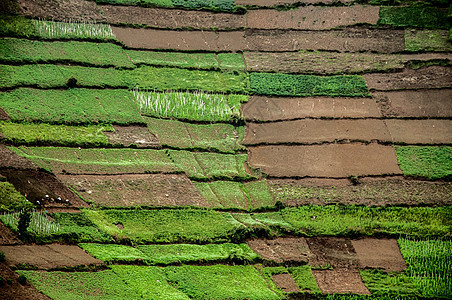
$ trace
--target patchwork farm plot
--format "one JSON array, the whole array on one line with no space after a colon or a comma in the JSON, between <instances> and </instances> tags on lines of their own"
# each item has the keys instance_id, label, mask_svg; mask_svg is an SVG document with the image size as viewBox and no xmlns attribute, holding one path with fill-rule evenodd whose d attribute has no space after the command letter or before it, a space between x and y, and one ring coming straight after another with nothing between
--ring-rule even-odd
<instances>
[{"instance_id":1,"label":"patchwork farm plot","mask_svg":"<svg viewBox=\"0 0 452 300\"><path fill-rule=\"evenodd\" d=\"M0 299L452 299L452 58L450 1L320 0L196 0L3 0L0 5Z\"/></svg>"}]
</instances>

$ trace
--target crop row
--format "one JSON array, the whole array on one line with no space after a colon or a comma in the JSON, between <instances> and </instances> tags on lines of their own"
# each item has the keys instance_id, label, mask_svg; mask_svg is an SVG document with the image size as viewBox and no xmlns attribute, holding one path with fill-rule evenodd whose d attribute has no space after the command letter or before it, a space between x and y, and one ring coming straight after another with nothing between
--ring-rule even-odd
<instances>
[{"instance_id":1,"label":"crop row","mask_svg":"<svg viewBox=\"0 0 452 300\"><path fill-rule=\"evenodd\" d=\"M240 242L252 235L271 235L287 233L302 236L310 236L391 235L436 236L449 234L452 226L450 216L452 207L448 206L435 208L417 207L405 208L399 207L377 208L346 206L305 206L296 208L286 208L278 212L256 213L252 214L220 212L211 210L195 209L124 210L113 209L107 210L85 209L82 214L60 213L52 213L53 223L57 223L58 230L50 233L34 233L34 240L44 242L64 240L78 242L98 242L102 243L115 241L130 242L137 244L160 243L203 243ZM6 215L0 215L1 220L14 229L18 226Z\"/></svg>"},{"instance_id":2,"label":"crop row","mask_svg":"<svg viewBox=\"0 0 452 300\"><path fill-rule=\"evenodd\" d=\"M0 181L0 212L9 211L17 211L28 208L32 208L32 204L26 200L26 198L17 191L11 183Z\"/></svg>"}]
</instances>

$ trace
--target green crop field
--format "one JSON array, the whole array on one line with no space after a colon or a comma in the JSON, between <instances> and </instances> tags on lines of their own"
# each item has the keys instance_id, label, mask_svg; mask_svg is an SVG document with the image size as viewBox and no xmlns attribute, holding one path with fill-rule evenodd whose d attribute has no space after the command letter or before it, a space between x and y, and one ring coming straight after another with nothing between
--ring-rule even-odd
<instances>
[{"instance_id":1,"label":"green crop field","mask_svg":"<svg viewBox=\"0 0 452 300\"><path fill-rule=\"evenodd\" d=\"M147 7L174 7L188 9L202 9L215 11L234 12L237 8L235 4L234 5L234 0L94 0L98 3L103 3L121 5L131 5Z\"/></svg>"},{"instance_id":2,"label":"green crop field","mask_svg":"<svg viewBox=\"0 0 452 300\"><path fill-rule=\"evenodd\" d=\"M449 32L446 30L437 30L433 29L431 30L405 30L405 50L410 52L427 51L434 51L443 52L452 51L452 45L450 41Z\"/></svg>"},{"instance_id":3,"label":"green crop field","mask_svg":"<svg viewBox=\"0 0 452 300\"><path fill-rule=\"evenodd\" d=\"M11 183L5 182L0 181L0 211L18 211L23 209L32 208L33 206L31 202L27 201L25 197L18 192Z\"/></svg>"},{"instance_id":4,"label":"green crop field","mask_svg":"<svg viewBox=\"0 0 452 300\"><path fill-rule=\"evenodd\" d=\"M450 28L447 19L447 9L431 7L423 7L413 6L411 7L380 7L378 24L385 25L390 25L398 27L412 27L435 28Z\"/></svg>"}]
</instances>

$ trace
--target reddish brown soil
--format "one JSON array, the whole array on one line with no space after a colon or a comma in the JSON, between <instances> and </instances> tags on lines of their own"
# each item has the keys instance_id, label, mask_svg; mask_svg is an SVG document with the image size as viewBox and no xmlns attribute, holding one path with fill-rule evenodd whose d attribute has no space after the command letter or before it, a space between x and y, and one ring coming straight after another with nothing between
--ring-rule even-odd
<instances>
[{"instance_id":1,"label":"reddish brown soil","mask_svg":"<svg viewBox=\"0 0 452 300\"><path fill-rule=\"evenodd\" d=\"M403 271L407 266L402 256L396 239L381 239L365 238L367 239L352 240L352 244L359 258L360 268L378 268L383 269L388 272L392 271L399 272Z\"/></svg>"},{"instance_id":2,"label":"reddish brown soil","mask_svg":"<svg viewBox=\"0 0 452 300\"><path fill-rule=\"evenodd\" d=\"M103 132L107 136L109 142L115 145L120 145L126 147L130 147L131 145L135 145L139 148L157 148L161 146L158 139L155 135L150 133L147 127L135 126L120 126L114 125L115 132Z\"/></svg>"},{"instance_id":3,"label":"reddish brown soil","mask_svg":"<svg viewBox=\"0 0 452 300\"><path fill-rule=\"evenodd\" d=\"M242 5L267 7L279 6L283 5L306 4L316 4L320 3L325 4L332 4L336 2L345 3L349 3L354 1L352 0L338 0L340 1L334 0L236 0L234 3L238 5Z\"/></svg>"},{"instance_id":4,"label":"reddish brown soil","mask_svg":"<svg viewBox=\"0 0 452 300\"><path fill-rule=\"evenodd\" d=\"M359 185L353 185L349 179L318 179L310 178L298 180L272 180L268 181L269 190L272 194L275 201L280 201L285 204L290 206L339 204L348 205L385 206L394 205L408 205L412 206L423 205L437 206L446 205L452 205L452 183L442 182L433 182L409 180L401 178L394 177L381 179L377 178L365 178L359 179Z\"/></svg>"},{"instance_id":5,"label":"reddish brown soil","mask_svg":"<svg viewBox=\"0 0 452 300\"><path fill-rule=\"evenodd\" d=\"M339 141L360 141L369 142L373 140L384 142L391 142L391 136L383 120L369 119L347 120L320 120L307 119L301 120L267 123L260 124L254 123L248 123L246 127L246 132L243 144L247 145L268 144L312 144Z\"/></svg>"},{"instance_id":6,"label":"reddish brown soil","mask_svg":"<svg viewBox=\"0 0 452 300\"><path fill-rule=\"evenodd\" d=\"M0 251L5 253L6 261L7 265L14 266L20 264L26 264L37 267L41 269L47 269L67 267L75 267L81 265L99 265L103 263L102 261L94 258L89 255L83 250L77 246L69 245L50 244L48 245L29 245L7 246L0 246Z\"/></svg>"},{"instance_id":7,"label":"reddish brown soil","mask_svg":"<svg viewBox=\"0 0 452 300\"><path fill-rule=\"evenodd\" d=\"M399 73L377 74L368 74L364 75L365 80L369 89L374 90L382 90L384 91L389 90L416 89L443 88L452 87L452 68L450 67L431 66L423 68L417 70L407 69L404 71Z\"/></svg>"},{"instance_id":8,"label":"reddish brown soil","mask_svg":"<svg viewBox=\"0 0 452 300\"><path fill-rule=\"evenodd\" d=\"M259 96L252 96L249 101L242 106L243 115L247 120L254 121L269 121L290 120L309 117L312 118L363 118L372 117L376 118L381 116L375 100L366 98L329 98L325 97L289 98L275 98Z\"/></svg>"},{"instance_id":9,"label":"reddish brown soil","mask_svg":"<svg viewBox=\"0 0 452 300\"><path fill-rule=\"evenodd\" d=\"M31 300L29 299L38 300L46 300L50 298L38 292L28 281L25 285L21 285L18 281L19 275L12 270L4 263L0 263L0 275L5 279L5 283L0 287L0 291L1 299L6 300ZM12 282L11 285L6 282L9 278Z\"/></svg>"},{"instance_id":10,"label":"reddish brown soil","mask_svg":"<svg viewBox=\"0 0 452 300\"><path fill-rule=\"evenodd\" d=\"M397 175L401 174L393 147L391 146L385 146L374 143L367 145L354 143L350 144L333 144L306 146L267 146L249 147L249 154L248 161L250 165L273 177L318 177L345 178L351 176L382 175Z\"/></svg>"},{"instance_id":11,"label":"reddish brown soil","mask_svg":"<svg viewBox=\"0 0 452 300\"><path fill-rule=\"evenodd\" d=\"M452 96L452 89L441 89L439 90L425 90L403 91L398 91L382 93L382 92L373 93L371 96L377 100L384 117L435 117L448 118L452 117Z\"/></svg>"},{"instance_id":12,"label":"reddish brown soil","mask_svg":"<svg viewBox=\"0 0 452 300\"><path fill-rule=\"evenodd\" d=\"M52 174L37 170L4 169L0 169L0 174L4 175L9 182L13 184L17 191L24 195L30 202L37 204L37 200L43 207L88 207L88 205L78 197L75 193L70 190Z\"/></svg>"},{"instance_id":13,"label":"reddish brown soil","mask_svg":"<svg viewBox=\"0 0 452 300\"><path fill-rule=\"evenodd\" d=\"M296 9L287 11L267 10L251 10L246 14L247 24L247 28L268 29L287 29L310 30L322 30L336 28L342 26L347 26L366 23L376 25L379 18L379 6L366 6L356 5L348 7L328 7L310 6L300 7ZM333 16L341 16L339 17L331 17Z\"/></svg>"},{"instance_id":14,"label":"reddish brown soil","mask_svg":"<svg viewBox=\"0 0 452 300\"><path fill-rule=\"evenodd\" d=\"M26 159L18 155L14 152L9 149L4 145L0 144L0 168L6 168L27 169L37 169L37 168L33 163Z\"/></svg>"},{"instance_id":15,"label":"reddish brown soil","mask_svg":"<svg viewBox=\"0 0 452 300\"><path fill-rule=\"evenodd\" d=\"M314 270L312 271L318 285L323 294L327 294L340 293L365 294L370 295L370 293L362 281L362 279L358 270L337 269L335 270Z\"/></svg>"},{"instance_id":16,"label":"reddish brown soil","mask_svg":"<svg viewBox=\"0 0 452 300\"><path fill-rule=\"evenodd\" d=\"M170 9L147 8L132 6L99 5L98 7L103 13L108 23L115 24L125 23L132 24L142 24L156 28L169 28L176 29L180 28L197 29L223 29L242 28L246 27L245 15L220 13L216 13L205 11L197 11Z\"/></svg>"},{"instance_id":17,"label":"reddish brown soil","mask_svg":"<svg viewBox=\"0 0 452 300\"><path fill-rule=\"evenodd\" d=\"M4 120L5 121L10 120L10 118L8 114L7 114L5 110L3 110L0 106L0 120Z\"/></svg>"},{"instance_id":18,"label":"reddish brown soil","mask_svg":"<svg viewBox=\"0 0 452 300\"><path fill-rule=\"evenodd\" d=\"M59 179L75 190L85 199L98 205L114 207L119 206L190 206L209 207L209 203L205 200L191 182L185 175L141 174L136 174L132 175L108 175L104 176L98 175L59 175Z\"/></svg>"},{"instance_id":19,"label":"reddish brown soil","mask_svg":"<svg viewBox=\"0 0 452 300\"><path fill-rule=\"evenodd\" d=\"M42 18L60 21L66 21L70 20L77 21L105 21L105 19L102 15L101 11L96 7L96 3L94 1L74 0L57 1L39 0L18 0L18 3L22 9L24 16L32 16L36 18Z\"/></svg>"},{"instance_id":20,"label":"reddish brown soil","mask_svg":"<svg viewBox=\"0 0 452 300\"><path fill-rule=\"evenodd\" d=\"M17 237L15 233L7 227L0 221L0 245L13 245L22 244L22 243Z\"/></svg>"},{"instance_id":21,"label":"reddish brown soil","mask_svg":"<svg viewBox=\"0 0 452 300\"><path fill-rule=\"evenodd\" d=\"M286 273L282 274L278 274L272 275L272 278L276 285L284 291L284 292L289 293L293 292L298 293L299 289L297 284L294 280L290 274Z\"/></svg>"},{"instance_id":22,"label":"reddish brown soil","mask_svg":"<svg viewBox=\"0 0 452 300\"><path fill-rule=\"evenodd\" d=\"M253 251L254 251L258 254L264 259L276 262L277 263L284 263L295 264L306 263L312 256L308 246L304 238L278 238L273 240L257 239L247 241L247 243Z\"/></svg>"},{"instance_id":23,"label":"reddish brown soil","mask_svg":"<svg viewBox=\"0 0 452 300\"><path fill-rule=\"evenodd\" d=\"M452 144L452 120L407 120L389 119L391 120L384 120L395 143L414 144Z\"/></svg>"},{"instance_id":24,"label":"reddish brown soil","mask_svg":"<svg viewBox=\"0 0 452 300\"><path fill-rule=\"evenodd\" d=\"M350 239L346 238L320 237L315 238L307 238L307 243L313 255L309 260L309 264L312 266L319 267L326 266L336 268L359 268L359 260Z\"/></svg>"}]
</instances>

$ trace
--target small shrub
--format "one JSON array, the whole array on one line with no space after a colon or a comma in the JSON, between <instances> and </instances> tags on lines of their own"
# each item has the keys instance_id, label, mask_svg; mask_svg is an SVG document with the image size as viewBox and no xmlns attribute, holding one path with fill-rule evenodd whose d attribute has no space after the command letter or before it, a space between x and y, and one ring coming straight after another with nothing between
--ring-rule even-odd
<instances>
[{"instance_id":1,"label":"small shrub","mask_svg":"<svg viewBox=\"0 0 452 300\"><path fill-rule=\"evenodd\" d=\"M25 210L21 212L19 216L18 227L19 236L26 236L28 227L29 227L31 220L31 212L27 210Z\"/></svg>"},{"instance_id":2,"label":"small shrub","mask_svg":"<svg viewBox=\"0 0 452 300\"><path fill-rule=\"evenodd\" d=\"M0 262L5 262L5 254L2 252L0 252Z\"/></svg>"},{"instance_id":3,"label":"small shrub","mask_svg":"<svg viewBox=\"0 0 452 300\"><path fill-rule=\"evenodd\" d=\"M20 275L18 279L18 281L21 285L25 285L27 282L27 280L25 276L24 275Z\"/></svg>"}]
</instances>

